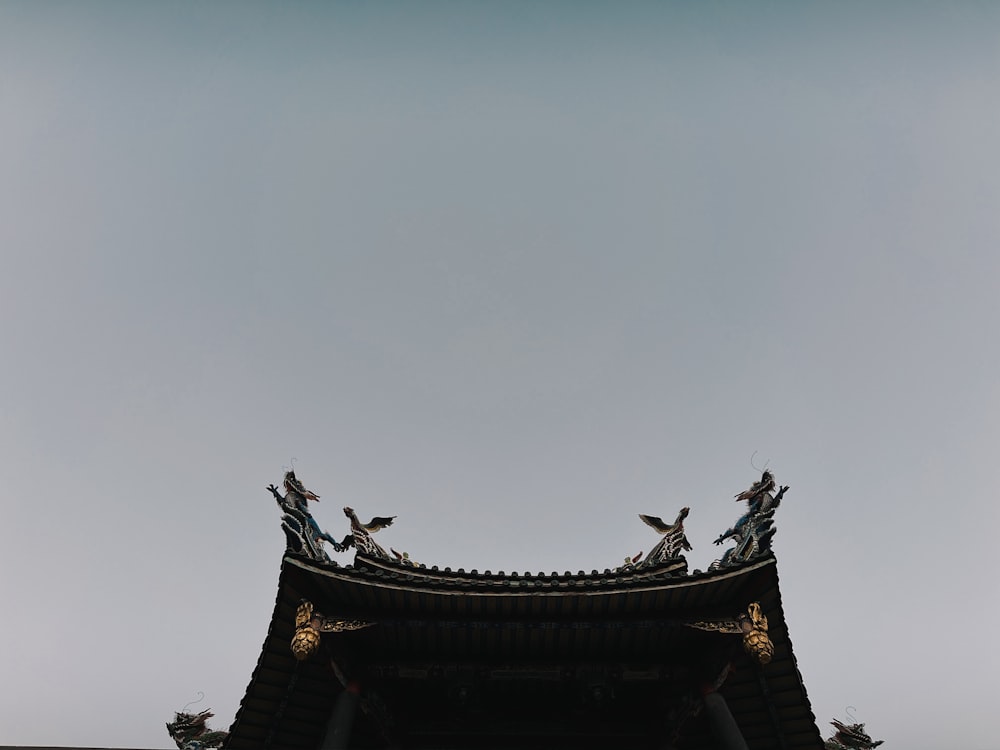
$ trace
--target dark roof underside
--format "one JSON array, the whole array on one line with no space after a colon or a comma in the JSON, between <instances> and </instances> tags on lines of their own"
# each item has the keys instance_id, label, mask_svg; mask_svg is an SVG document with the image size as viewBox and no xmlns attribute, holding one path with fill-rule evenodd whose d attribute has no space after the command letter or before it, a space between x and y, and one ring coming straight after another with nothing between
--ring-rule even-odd
<instances>
[{"instance_id":1,"label":"dark roof underside","mask_svg":"<svg viewBox=\"0 0 1000 750\"><path fill-rule=\"evenodd\" d=\"M361 683L361 709L355 718L351 748L575 747L631 746L698 750L715 747L705 714L699 710L699 689L717 679L728 662L734 667L721 689L751 750L818 750L822 743L787 637L774 557L722 571L686 575L683 563L625 573L562 575L495 575L414 568L358 556L355 566L340 567L288 556L283 561L274 616L259 661L232 728L228 748L318 749L336 700L348 678ZM775 654L770 664L761 667L743 652L740 637L688 628L690 621L734 618L755 600L768 618ZM324 616L366 620L375 625L355 632L323 634L321 652L301 664L290 653L296 607L307 598Z\"/></svg>"}]
</instances>

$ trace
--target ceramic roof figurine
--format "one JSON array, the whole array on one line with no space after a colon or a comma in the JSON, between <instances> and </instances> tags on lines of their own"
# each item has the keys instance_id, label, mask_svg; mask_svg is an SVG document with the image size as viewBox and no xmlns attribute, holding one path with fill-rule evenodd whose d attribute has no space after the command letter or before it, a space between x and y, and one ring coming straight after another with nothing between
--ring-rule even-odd
<instances>
[{"instance_id":1,"label":"ceramic roof figurine","mask_svg":"<svg viewBox=\"0 0 1000 750\"><path fill-rule=\"evenodd\" d=\"M771 494L776 485L773 474L769 470L764 470L760 479L749 488L735 496L737 501L747 501L748 505L747 512L739 518L735 525L719 536L713 543L717 545L723 544L727 539L734 539L736 546L726 551L722 558L712 564L712 568L745 562L769 551L771 540L776 530L773 525L773 515L789 486L781 486L776 494Z\"/></svg>"},{"instance_id":2,"label":"ceramic roof figurine","mask_svg":"<svg viewBox=\"0 0 1000 750\"><path fill-rule=\"evenodd\" d=\"M672 524L666 524L658 517L642 514L638 514L641 520L663 536L650 552L642 564L651 565L679 558L682 550L690 551L692 548L685 535L683 522L691 510L687 507L683 507Z\"/></svg>"},{"instance_id":3,"label":"ceramic roof figurine","mask_svg":"<svg viewBox=\"0 0 1000 750\"><path fill-rule=\"evenodd\" d=\"M845 724L835 719L831 723L836 729L834 736L827 740L824 746L826 750L869 750L883 744L882 740L874 741L864 730L864 723Z\"/></svg>"}]
</instances>

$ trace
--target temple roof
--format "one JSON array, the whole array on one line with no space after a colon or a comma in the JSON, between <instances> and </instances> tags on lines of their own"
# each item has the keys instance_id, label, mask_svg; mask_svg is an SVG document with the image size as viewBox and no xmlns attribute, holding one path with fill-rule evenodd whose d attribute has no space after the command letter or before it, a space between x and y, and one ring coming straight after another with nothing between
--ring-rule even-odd
<instances>
[{"instance_id":1,"label":"temple roof","mask_svg":"<svg viewBox=\"0 0 1000 750\"><path fill-rule=\"evenodd\" d=\"M726 699L751 749L819 749L823 745L792 651L782 609L775 558L770 553L741 564L688 575L683 557L647 567L574 573L517 573L440 570L358 553L354 565L343 566L289 553L283 558L274 613L262 653L232 727L227 748L318 748L337 696L356 680L363 685L353 747L386 747L392 742L411 747L559 747L605 747L628 741L647 746L701 749L715 746L706 719L699 711L698 691L718 690ZM299 662L288 647L296 631L296 609L306 599L329 621L353 621L359 629L323 635L321 651ZM774 657L764 667L743 650L740 638L713 623L732 623L755 601L765 617Z\"/></svg>"}]
</instances>

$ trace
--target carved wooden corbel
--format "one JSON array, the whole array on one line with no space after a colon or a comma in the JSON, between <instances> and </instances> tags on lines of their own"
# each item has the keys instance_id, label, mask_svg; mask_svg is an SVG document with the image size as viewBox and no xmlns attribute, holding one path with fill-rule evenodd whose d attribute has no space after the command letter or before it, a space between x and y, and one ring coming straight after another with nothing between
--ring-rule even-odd
<instances>
[{"instance_id":1,"label":"carved wooden corbel","mask_svg":"<svg viewBox=\"0 0 1000 750\"><path fill-rule=\"evenodd\" d=\"M357 620L348 620L326 616L314 611L313 605L304 599L297 609L295 621L296 630L291 642L291 650L296 659L300 661L307 659L318 651L320 643L320 632L331 632L335 633L353 631L372 626L374 623Z\"/></svg>"},{"instance_id":2,"label":"carved wooden corbel","mask_svg":"<svg viewBox=\"0 0 1000 750\"><path fill-rule=\"evenodd\" d=\"M755 658L761 665L765 665L771 661L774 653L774 647L768 635L768 625L767 618L763 615L759 603L754 602L749 605L747 615L741 615L741 625L744 632L743 643L745 651Z\"/></svg>"},{"instance_id":3,"label":"carved wooden corbel","mask_svg":"<svg viewBox=\"0 0 1000 750\"><path fill-rule=\"evenodd\" d=\"M743 635L743 647L749 655L756 659L759 664L765 665L771 661L774 651L773 644L769 638L767 618L763 615L759 602L752 602L748 607L747 613L742 613L735 619L691 622L686 625L697 629L735 635L739 634Z\"/></svg>"}]
</instances>

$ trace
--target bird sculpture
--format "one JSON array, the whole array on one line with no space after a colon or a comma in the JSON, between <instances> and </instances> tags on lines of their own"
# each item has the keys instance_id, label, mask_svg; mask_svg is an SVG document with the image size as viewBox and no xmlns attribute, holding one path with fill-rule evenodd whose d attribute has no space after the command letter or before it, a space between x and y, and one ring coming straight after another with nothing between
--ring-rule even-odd
<instances>
[{"instance_id":1,"label":"bird sculpture","mask_svg":"<svg viewBox=\"0 0 1000 750\"><path fill-rule=\"evenodd\" d=\"M689 507L682 507L674 523L666 524L661 518L643 514L639 514L640 519L663 536L646 557L642 565L651 565L679 558L681 550L692 550L684 532L683 521L689 513Z\"/></svg>"},{"instance_id":2,"label":"bird sculpture","mask_svg":"<svg viewBox=\"0 0 1000 750\"><path fill-rule=\"evenodd\" d=\"M350 521L351 533L346 536L339 546L345 549L353 545L361 553L374 557L389 559L389 554L371 538L371 534L391 525L396 516L388 517L375 517L367 524L362 524L353 509L349 507L344 507L344 512Z\"/></svg>"}]
</instances>

